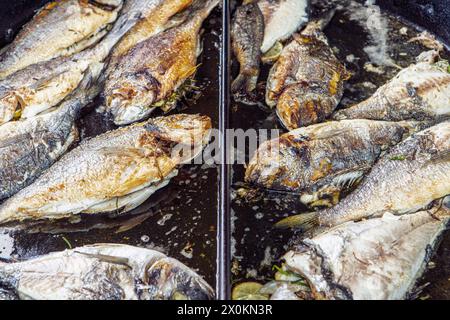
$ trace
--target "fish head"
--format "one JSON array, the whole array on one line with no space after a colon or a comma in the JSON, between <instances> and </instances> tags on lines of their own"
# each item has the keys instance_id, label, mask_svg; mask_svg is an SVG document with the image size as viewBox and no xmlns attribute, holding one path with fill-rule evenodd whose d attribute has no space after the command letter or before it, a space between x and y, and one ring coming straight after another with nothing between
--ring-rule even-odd
<instances>
[{"instance_id":1,"label":"fish head","mask_svg":"<svg viewBox=\"0 0 450 320\"><path fill-rule=\"evenodd\" d=\"M118 125L126 125L141 120L149 115L154 108L152 105L156 100L161 86L158 80L152 76L149 72L143 71L144 72L130 73L123 76L108 89L108 93L106 97L106 102L107 108L112 116L114 122Z\"/></svg>"},{"instance_id":2,"label":"fish head","mask_svg":"<svg viewBox=\"0 0 450 320\"><path fill-rule=\"evenodd\" d=\"M13 289L3 288L2 288L0 284L0 300L2 301L15 300L19 300L19 298Z\"/></svg>"},{"instance_id":3,"label":"fish head","mask_svg":"<svg viewBox=\"0 0 450 320\"><path fill-rule=\"evenodd\" d=\"M166 141L174 143L171 149L171 157L177 161L177 163L185 163L191 160L197 156L208 142L210 138L210 133L212 125L210 117L199 115L176 114L173 115L151 119L145 124L146 132L152 136L156 136Z\"/></svg>"},{"instance_id":4,"label":"fish head","mask_svg":"<svg viewBox=\"0 0 450 320\"><path fill-rule=\"evenodd\" d=\"M140 294L141 299L162 300L209 300L213 299L214 295L213 289L197 274L179 261L171 258L164 258L159 260L148 268L145 275L144 284L143 288Z\"/></svg>"}]
</instances>

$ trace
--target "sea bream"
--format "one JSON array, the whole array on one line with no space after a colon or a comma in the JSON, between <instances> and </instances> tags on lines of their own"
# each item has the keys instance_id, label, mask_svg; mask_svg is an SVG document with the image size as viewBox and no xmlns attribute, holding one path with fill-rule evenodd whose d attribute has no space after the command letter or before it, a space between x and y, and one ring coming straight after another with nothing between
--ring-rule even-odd
<instances>
[{"instance_id":1,"label":"sea bream","mask_svg":"<svg viewBox=\"0 0 450 320\"><path fill-rule=\"evenodd\" d=\"M448 62L443 60L437 61L438 55L438 51L431 51L421 54L418 58L418 62L402 70L391 80L381 87L368 99L352 107L335 112L333 119L356 119L358 118L396 121L413 119L418 120L438 120L450 116L450 75Z\"/></svg>"},{"instance_id":2,"label":"sea bream","mask_svg":"<svg viewBox=\"0 0 450 320\"><path fill-rule=\"evenodd\" d=\"M120 16L109 33L95 46L70 56L61 56L48 61L37 63L20 70L0 81L0 124L13 120L32 117L57 105L78 86L89 67L97 78L103 69L103 64L111 50L124 34L138 22L144 12L155 6L163 0L128 0L122 10Z\"/></svg>"},{"instance_id":3,"label":"sea bream","mask_svg":"<svg viewBox=\"0 0 450 320\"><path fill-rule=\"evenodd\" d=\"M9 122L0 127L0 200L11 196L34 181L42 172L53 164L61 155L65 153L78 136L78 133L75 122L81 108L90 103L98 93L97 87L92 85L96 80L88 72L78 88L59 105L56 110L25 120Z\"/></svg>"},{"instance_id":4,"label":"sea bream","mask_svg":"<svg viewBox=\"0 0 450 320\"><path fill-rule=\"evenodd\" d=\"M0 207L0 224L15 221L69 218L81 213L90 214L112 212L120 214L132 210L141 204L157 190L168 184L171 178L177 174L179 166L196 156L208 142L211 125L211 121L207 116L180 114L152 119L145 122L107 132L90 139L82 141L78 147L70 151L40 176L34 183L23 189L7 200Z\"/></svg>"},{"instance_id":5,"label":"sea bream","mask_svg":"<svg viewBox=\"0 0 450 320\"><path fill-rule=\"evenodd\" d=\"M25 261L10 263L0 262L0 300L172 300L209 300L214 298L214 291L201 276L179 261L154 250L119 244L95 244L64 251L51 253Z\"/></svg>"},{"instance_id":6,"label":"sea bream","mask_svg":"<svg viewBox=\"0 0 450 320\"><path fill-rule=\"evenodd\" d=\"M425 207L435 200L450 194L450 121L446 121L414 134L392 148L378 160L370 172L361 182L357 188L334 207L315 212L291 216L277 223L279 227L293 227L306 228L318 225L327 227L334 226L350 221L354 221L379 216L387 212L394 214L403 214L415 212Z\"/></svg>"},{"instance_id":7,"label":"sea bream","mask_svg":"<svg viewBox=\"0 0 450 320\"><path fill-rule=\"evenodd\" d=\"M238 7L234 14L231 27L231 38L233 51L239 63L240 67L239 74L232 83L231 90L236 97L246 102L251 95L251 91L255 90L260 70L259 70L261 55L261 47L264 36L264 18L259 7L256 2L250 2Z\"/></svg>"},{"instance_id":8,"label":"sea bream","mask_svg":"<svg viewBox=\"0 0 450 320\"><path fill-rule=\"evenodd\" d=\"M94 1L84 0L59 0L51 2L42 8L22 29L11 44L0 54L0 79L28 66L39 62L46 61L59 56L67 56L81 51L94 44L108 32L108 27L116 20L123 3L123 0L98 0Z\"/></svg>"},{"instance_id":9,"label":"sea bream","mask_svg":"<svg viewBox=\"0 0 450 320\"><path fill-rule=\"evenodd\" d=\"M398 216L386 212L382 217L356 222L348 222L313 237L304 239L297 245L283 256L285 263L283 267L287 272L292 272L299 275L306 280L311 288L314 299L390 300L406 299L413 293L416 282L425 269L436 246L439 242L441 234L446 230L450 216L450 209L444 206L425 211L421 211L414 214Z\"/></svg>"},{"instance_id":10,"label":"sea bream","mask_svg":"<svg viewBox=\"0 0 450 320\"><path fill-rule=\"evenodd\" d=\"M264 39L261 45L261 52L264 53L268 51L279 41L283 41L287 39L294 33L300 29L308 21L308 15L307 11L309 3L309 0L259 0L257 3L264 18Z\"/></svg>"},{"instance_id":11,"label":"sea bream","mask_svg":"<svg viewBox=\"0 0 450 320\"><path fill-rule=\"evenodd\" d=\"M284 47L279 58L270 71L266 88L266 103L271 107L276 107L277 115L281 122L287 129L291 130L323 121L330 116L341 100L343 94L344 82L350 77L345 67L335 56L321 30L326 26L332 16L333 12L329 12L325 18L310 22L302 32L294 35L294 40Z\"/></svg>"},{"instance_id":12,"label":"sea bream","mask_svg":"<svg viewBox=\"0 0 450 320\"><path fill-rule=\"evenodd\" d=\"M166 111L172 108L177 91L188 78L192 77L197 68L197 57L200 51L200 32L203 22L220 0L209 0L203 1L197 0L188 10L182 23L140 42L121 57L117 65L108 76L103 94L105 98L105 111L111 115L114 122L118 125L123 125L138 121L148 117L155 108L160 107Z\"/></svg>"},{"instance_id":13,"label":"sea bream","mask_svg":"<svg viewBox=\"0 0 450 320\"><path fill-rule=\"evenodd\" d=\"M350 187L369 171L382 152L401 141L412 133L418 128L418 124L413 122L392 122L365 120L344 120L327 122L293 130L275 139L263 143L259 148L247 166L245 180L251 184L265 188L299 193L301 201L306 204L314 206L321 206L337 203L341 191Z\"/></svg>"}]
</instances>

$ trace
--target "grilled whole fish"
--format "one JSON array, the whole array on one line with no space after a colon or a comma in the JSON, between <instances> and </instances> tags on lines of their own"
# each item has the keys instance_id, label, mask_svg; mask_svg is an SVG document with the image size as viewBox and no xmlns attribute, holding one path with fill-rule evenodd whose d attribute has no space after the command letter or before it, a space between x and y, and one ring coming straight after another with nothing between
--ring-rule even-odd
<instances>
[{"instance_id":1,"label":"grilled whole fish","mask_svg":"<svg viewBox=\"0 0 450 320\"><path fill-rule=\"evenodd\" d=\"M78 88L58 106L58 109L33 118L10 122L0 126L0 200L11 196L34 181L42 172L53 164L68 148L78 136L75 121L81 108L90 102L98 93L94 85L91 90L92 83L97 79L93 79L89 71Z\"/></svg>"},{"instance_id":2,"label":"grilled whole fish","mask_svg":"<svg viewBox=\"0 0 450 320\"><path fill-rule=\"evenodd\" d=\"M335 226L348 221L352 221L378 216L386 212L397 214L412 213L426 206L432 201L450 194L450 121L446 121L414 134L389 150L374 166L369 174L365 177L357 188L334 207L312 213L289 217L277 224L281 226L298 226L308 227L317 224L324 226Z\"/></svg>"},{"instance_id":3,"label":"grilled whole fish","mask_svg":"<svg viewBox=\"0 0 450 320\"><path fill-rule=\"evenodd\" d=\"M391 80L377 90L374 95L362 102L352 107L336 112L333 117L335 119L354 119L359 118L396 121L413 119L418 120L433 120L445 117L450 115L450 73L445 69L439 68L439 63L435 63L435 59L439 53L432 51L421 56L418 63L412 65L402 70Z\"/></svg>"},{"instance_id":4,"label":"grilled whole fish","mask_svg":"<svg viewBox=\"0 0 450 320\"><path fill-rule=\"evenodd\" d=\"M328 122L294 130L261 145L247 167L245 178L247 182L269 189L297 192L301 194L301 202L310 205L325 205L330 201L335 205L339 197L339 192L360 179L372 166L378 158L382 151L399 142L415 130L415 124L365 120L344 120L339 122Z\"/></svg>"},{"instance_id":5,"label":"grilled whole fish","mask_svg":"<svg viewBox=\"0 0 450 320\"><path fill-rule=\"evenodd\" d=\"M208 300L214 297L213 289L196 273L191 269L177 260L166 256L158 251L121 244L96 244L49 254L22 262L12 263L0 263L0 299L53 300L188 300Z\"/></svg>"},{"instance_id":6,"label":"grilled whole fish","mask_svg":"<svg viewBox=\"0 0 450 320\"><path fill-rule=\"evenodd\" d=\"M323 121L332 113L342 98L344 82L349 76L344 66L337 59L328 45L327 40L321 30L331 18L310 22L306 28L298 35L294 35L294 40L283 49L279 58L270 71L266 89L266 103L271 107L276 107L278 116L283 125L289 130Z\"/></svg>"},{"instance_id":7,"label":"grilled whole fish","mask_svg":"<svg viewBox=\"0 0 450 320\"><path fill-rule=\"evenodd\" d=\"M316 299L394 300L407 298L414 287L416 281L422 274L430 258L430 249L435 248L441 234L445 230L449 220L450 212L449 208L442 208L437 210L421 211L414 214L402 216L395 216L387 212L381 217L358 222L349 222L331 229L310 239L304 239L301 244L284 255L285 268L290 271L299 274L307 280Z\"/></svg>"},{"instance_id":8,"label":"grilled whole fish","mask_svg":"<svg viewBox=\"0 0 450 320\"><path fill-rule=\"evenodd\" d=\"M240 69L239 74L232 84L231 89L238 99L242 96L244 101L248 100L247 96L251 96L251 92L255 89L259 75L259 68L261 56L261 47L264 36L264 18L259 7L256 3L248 3L237 8L232 21L231 34L232 45L233 51L240 65Z\"/></svg>"},{"instance_id":9,"label":"grilled whole fish","mask_svg":"<svg viewBox=\"0 0 450 320\"><path fill-rule=\"evenodd\" d=\"M264 39L261 48L261 52L265 53L274 46L277 41L282 41L288 39L291 35L302 27L306 23L308 18L307 9L309 2L308 0L259 0L257 3L264 17Z\"/></svg>"},{"instance_id":10,"label":"grilled whole fish","mask_svg":"<svg viewBox=\"0 0 450 320\"><path fill-rule=\"evenodd\" d=\"M55 58L51 60L31 65L9 76L0 82L0 125L14 119L31 117L57 105L69 94L76 89L89 67L94 77L98 77L102 70L104 60L107 58L112 48L125 33L138 22L143 11L148 10L148 6L157 4L163 0L128 0L114 26L101 42L91 48L70 56Z\"/></svg>"},{"instance_id":11,"label":"grilled whole fish","mask_svg":"<svg viewBox=\"0 0 450 320\"><path fill-rule=\"evenodd\" d=\"M122 6L123 0L98 0L94 1L82 0L60 0L49 3L37 13L34 17L19 33L12 44L0 55L0 79L30 65L60 56L66 56L81 51L95 43L106 34L108 25L115 21Z\"/></svg>"},{"instance_id":12,"label":"grilled whole fish","mask_svg":"<svg viewBox=\"0 0 450 320\"><path fill-rule=\"evenodd\" d=\"M154 192L168 184L170 178L177 174L177 168L185 161L189 160L202 150L208 139L212 121L205 116L180 114L152 119L146 122L108 132L81 142L79 146L68 153L46 171L32 184L4 202L0 207L0 223L15 221L66 218L81 213L92 214L106 212L122 213L133 209L144 202ZM177 152L184 152L186 160L179 156ZM178 149L185 146L190 153L183 149Z\"/></svg>"},{"instance_id":13,"label":"grilled whole fish","mask_svg":"<svg viewBox=\"0 0 450 320\"><path fill-rule=\"evenodd\" d=\"M183 23L140 42L120 58L118 65L108 77L104 91L106 112L110 113L116 125L125 125L145 118L158 106L167 109L165 104L183 83L195 73L197 57L200 50L200 28L212 9L218 4L220 0L209 0L205 1L198 1L191 8L191 12Z\"/></svg>"}]
</instances>

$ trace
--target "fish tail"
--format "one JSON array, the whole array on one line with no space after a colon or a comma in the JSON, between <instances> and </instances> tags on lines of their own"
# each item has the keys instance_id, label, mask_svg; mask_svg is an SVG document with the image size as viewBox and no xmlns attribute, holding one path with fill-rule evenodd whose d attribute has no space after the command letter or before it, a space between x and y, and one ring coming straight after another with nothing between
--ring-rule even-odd
<instances>
[{"instance_id":1,"label":"fish tail","mask_svg":"<svg viewBox=\"0 0 450 320\"><path fill-rule=\"evenodd\" d=\"M319 216L318 212L312 212L308 213L305 213L287 217L281 220L275 224L275 228L282 229L286 229L290 228L299 229L303 231L306 231L313 228L319 224Z\"/></svg>"}]
</instances>

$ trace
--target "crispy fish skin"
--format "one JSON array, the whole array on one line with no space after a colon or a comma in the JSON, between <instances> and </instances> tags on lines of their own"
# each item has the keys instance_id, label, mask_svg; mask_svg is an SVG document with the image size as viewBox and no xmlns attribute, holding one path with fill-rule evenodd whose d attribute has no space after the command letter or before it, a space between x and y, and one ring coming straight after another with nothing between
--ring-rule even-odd
<instances>
[{"instance_id":1,"label":"crispy fish skin","mask_svg":"<svg viewBox=\"0 0 450 320\"><path fill-rule=\"evenodd\" d=\"M163 103L168 98L190 77L195 73L197 57L200 47L200 28L212 9L218 4L220 0L208 0L206 1L199 1L192 7L192 11L183 23L140 42L120 58L120 62L107 79L104 92L105 100L105 111L109 113L117 125L123 125L138 121L145 118L156 108L155 103Z\"/></svg>"},{"instance_id":2,"label":"crispy fish skin","mask_svg":"<svg viewBox=\"0 0 450 320\"><path fill-rule=\"evenodd\" d=\"M348 222L324 232L312 238L304 239L302 243L284 255L286 269L302 276L308 281L316 299L392 300L405 299L414 287L416 280L420 277L430 258L430 249L435 248L441 235L445 230L449 220L450 212L449 208L440 208L403 216L395 216L386 212L382 217L356 222Z\"/></svg>"},{"instance_id":3,"label":"crispy fish skin","mask_svg":"<svg viewBox=\"0 0 450 320\"><path fill-rule=\"evenodd\" d=\"M62 0L49 3L41 10L35 16L21 31L10 46L0 55L0 78L4 78L13 73L30 65L60 56L67 56L83 50L93 44L106 34L107 26L115 21L122 6L123 0L99 0L95 1L79 0Z\"/></svg>"},{"instance_id":4,"label":"crispy fish skin","mask_svg":"<svg viewBox=\"0 0 450 320\"><path fill-rule=\"evenodd\" d=\"M200 152L209 139L210 119L204 116L180 114L152 119L146 122L108 132L88 140L82 141L79 146L66 154L43 174L32 184L4 202L0 207L0 224L15 221L67 218L80 213L125 212L133 209L144 202L152 193L166 185L177 172L178 166L185 162L182 157L176 156L179 146L185 146L196 153ZM196 154L186 155L189 161Z\"/></svg>"},{"instance_id":5,"label":"crispy fish skin","mask_svg":"<svg viewBox=\"0 0 450 320\"><path fill-rule=\"evenodd\" d=\"M285 127L290 130L320 122L330 116L342 98L344 82L349 76L343 64L341 64L329 47L325 36L321 31L323 24L313 20L300 35L294 35L294 40L284 48L279 59L271 69L267 83L266 92L266 103L271 107L276 107L278 117Z\"/></svg>"},{"instance_id":6,"label":"crispy fish skin","mask_svg":"<svg viewBox=\"0 0 450 320\"><path fill-rule=\"evenodd\" d=\"M75 122L81 108L90 102L98 94L98 90L90 90L94 80L89 72L78 88L58 106L58 109L34 118L6 123L0 127L0 200L9 197L30 184L46 169L52 165L60 156L64 154L77 137L77 130Z\"/></svg>"},{"instance_id":7,"label":"crispy fish skin","mask_svg":"<svg viewBox=\"0 0 450 320\"><path fill-rule=\"evenodd\" d=\"M355 119L359 118L397 121L414 119L415 120L435 120L450 115L450 74L445 70L439 69L434 63L435 58L427 61L421 61L406 68L401 71L391 80L377 90L370 98L352 107L336 112L333 117L335 119Z\"/></svg>"},{"instance_id":8,"label":"crispy fish skin","mask_svg":"<svg viewBox=\"0 0 450 320\"><path fill-rule=\"evenodd\" d=\"M335 226L350 221L355 221L367 218L379 216L387 211L396 214L403 214L415 212L423 208L433 201L450 194L450 121L446 121L414 134L388 151L373 167L371 171L354 191L346 197L334 207L317 212L289 217L279 222L277 226L310 227L315 225L326 226Z\"/></svg>"},{"instance_id":9,"label":"crispy fish skin","mask_svg":"<svg viewBox=\"0 0 450 320\"><path fill-rule=\"evenodd\" d=\"M96 244L49 254L21 262L0 264L0 298L5 299L46 300L177 300L181 299L196 300L209 300L214 298L213 289L207 284L205 280L191 269L177 260L169 257L158 251L121 244Z\"/></svg>"},{"instance_id":10,"label":"crispy fish skin","mask_svg":"<svg viewBox=\"0 0 450 320\"><path fill-rule=\"evenodd\" d=\"M91 48L67 57L60 57L47 61L31 65L9 76L0 82L0 124L16 119L32 117L59 104L64 98L77 88L89 68L97 78L103 69L103 63L116 43L131 28L139 21L142 14L149 6L154 6L162 0L128 0L114 26L101 42ZM101 81L96 85L101 86Z\"/></svg>"},{"instance_id":11,"label":"crispy fish skin","mask_svg":"<svg viewBox=\"0 0 450 320\"><path fill-rule=\"evenodd\" d=\"M261 52L264 53L271 49L277 41L282 41L287 39L304 25L308 19L307 8L309 4L309 0L259 0L257 3L264 18L264 39L261 45Z\"/></svg>"},{"instance_id":12,"label":"crispy fish skin","mask_svg":"<svg viewBox=\"0 0 450 320\"><path fill-rule=\"evenodd\" d=\"M231 89L234 94L241 95L250 95L256 86L260 71L259 69L261 56L261 52L260 48L262 44L264 36L264 18L261 11L256 3L248 3L237 8L233 18L231 29L231 38L233 51L240 65L240 69L239 74L232 84Z\"/></svg>"},{"instance_id":13,"label":"crispy fish skin","mask_svg":"<svg viewBox=\"0 0 450 320\"><path fill-rule=\"evenodd\" d=\"M248 164L245 177L246 181L255 185L269 189L297 192L301 195L301 201L306 204L324 204L324 198L331 197L334 202L342 190L362 177L373 165L383 151L396 144L416 130L415 123L401 123L366 120L345 120L337 122L328 122L297 129L284 134L278 138L263 143Z\"/></svg>"}]
</instances>

